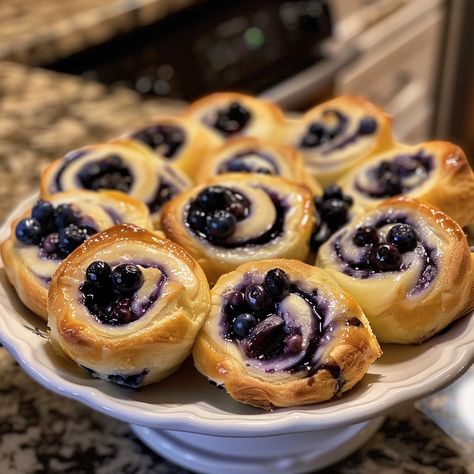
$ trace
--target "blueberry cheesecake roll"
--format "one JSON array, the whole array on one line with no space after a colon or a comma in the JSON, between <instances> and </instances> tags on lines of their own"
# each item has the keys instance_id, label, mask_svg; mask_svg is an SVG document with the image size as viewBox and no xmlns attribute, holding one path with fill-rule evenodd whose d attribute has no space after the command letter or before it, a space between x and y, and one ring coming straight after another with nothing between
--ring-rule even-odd
<instances>
[{"instance_id":1,"label":"blueberry cheesecake roll","mask_svg":"<svg viewBox=\"0 0 474 474\"><path fill-rule=\"evenodd\" d=\"M462 226L472 223L474 219L474 208L472 204L474 197L474 175L463 151L452 143L439 141L421 143L416 146L398 146L383 153L378 154L342 178L339 183L345 191L353 197L358 205L366 209L374 208L385 199L399 195L405 195L431 204L440 209L454 219Z\"/></svg>"},{"instance_id":2,"label":"blueberry cheesecake roll","mask_svg":"<svg viewBox=\"0 0 474 474\"><path fill-rule=\"evenodd\" d=\"M319 182L325 186L333 183L341 176L363 161L372 154L390 147L392 143L391 130L391 121L381 109L360 97L341 96L316 106L306 112L301 119L288 123L286 139L287 143L296 148L302 153L308 170Z\"/></svg>"},{"instance_id":3,"label":"blueberry cheesecake roll","mask_svg":"<svg viewBox=\"0 0 474 474\"><path fill-rule=\"evenodd\" d=\"M375 209L359 216L348 225L332 236L319 250L316 265L327 271L339 283L342 288L356 298L370 322L372 328L380 342L407 343L420 343L434 335L473 307L472 283L473 272L470 252L466 237L458 224L444 213L428 205L412 199L402 197L385 201Z\"/></svg>"},{"instance_id":4,"label":"blueberry cheesecake roll","mask_svg":"<svg viewBox=\"0 0 474 474\"><path fill-rule=\"evenodd\" d=\"M289 180L304 184L315 194L321 195L322 191L320 185L307 173L302 157L298 151L286 145L273 143L254 137L236 137L229 140L205 159L197 172L195 180L199 184L221 174L232 173L252 173L284 177Z\"/></svg>"},{"instance_id":5,"label":"blueberry cheesecake roll","mask_svg":"<svg viewBox=\"0 0 474 474\"><path fill-rule=\"evenodd\" d=\"M46 307L48 288L53 274L62 261L81 244L96 233L121 223L132 223L146 228L153 229L148 208L141 202L122 193L114 191L103 191L98 193L83 191L72 191L56 194L47 200L40 200L30 209L12 223L11 236L1 244L1 253L7 276L24 304L36 314L47 320L47 311Z\"/></svg>"},{"instance_id":6,"label":"blueberry cheesecake roll","mask_svg":"<svg viewBox=\"0 0 474 474\"><path fill-rule=\"evenodd\" d=\"M295 260L271 259L241 265L234 271L221 277L211 292L211 311L197 339L193 352L196 368L214 383L225 388L229 395L238 401L266 409L309 404L326 401L352 388L364 375L370 366L382 353L365 316L355 299L343 291L326 272Z\"/></svg>"},{"instance_id":7,"label":"blueberry cheesecake roll","mask_svg":"<svg viewBox=\"0 0 474 474\"><path fill-rule=\"evenodd\" d=\"M196 336L210 309L210 296L208 283L202 269L186 251L169 240L160 238L150 231L131 225L117 226L95 235L68 257L57 270L50 285L48 305L51 344L62 354L66 354L92 376L134 388L158 381L173 372L190 353Z\"/></svg>"},{"instance_id":8,"label":"blueberry cheesecake roll","mask_svg":"<svg viewBox=\"0 0 474 474\"><path fill-rule=\"evenodd\" d=\"M243 94L231 92L215 93L204 97L191 104L183 114L188 117L202 124L223 141L237 135L244 135L279 141L285 125L285 119L281 110L273 103Z\"/></svg>"},{"instance_id":9,"label":"blueberry cheesecake roll","mask_svg":"<svg viewBox=\"0 0 474 474\"><path fill-rule=\"evenodd\" d=\"M206 184L200 185L182 194L168 203L162 210L162 228L167 237L187 249L203 268L212 285L221 274L231 271L244 262L273 258L293 258L303 260L308 256L310 235L313 227L314 213L311 194L307 188L279 177L267 176L255 174L245 175L235 173L224 175Z\"/></svg>"},{"instance_id":10,"label":"blueberry cheesecake roll","mask_svg":"<svg viewBox=\"0 0 474 474\"><path fill-rule=\"evenodd\" d=\"M140 145L144 146L155 154L169 163L172 163L192 179L196 171L206 160L206 156L221 144L221 140L203 126L192 120L181 117L164 116L158 118L152 123L146 126L128 133L125 137Z\"/></svg>"},{"instance_id":11,"label":"blueberry cheesecake roll","mask_svg":"<svg viewBox=\"0 0 474 474\"><path fill-rule=\"evenodd\" d=\"M41 179L41 193L44 198L59 192L81 189L96 191L103 189L110 189L120 191L140 200L148 206L152 220L156 225L159 221L159 213L163 204L191 185L190 180L179 170L158 157L144 147L129 140L122 139L115 142L95 145L72 151L46 168Z\"/></svg>"}]
</instances>

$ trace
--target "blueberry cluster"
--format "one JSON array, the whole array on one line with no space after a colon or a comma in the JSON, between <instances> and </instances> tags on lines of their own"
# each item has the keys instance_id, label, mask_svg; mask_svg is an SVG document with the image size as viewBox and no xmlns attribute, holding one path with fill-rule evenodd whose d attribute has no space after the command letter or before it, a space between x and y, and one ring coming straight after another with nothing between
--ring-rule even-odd
<instances>
[{"instance_id":1,"label":"blueberry cluster","mask_svg":"<svg viewBox=\"0 0 474 474\"><path fill-rule=\"evenodd\" d=\"M219 131L225 136L227 137L242 131L251 119L251 113L238 102L231 102L227 108L218 110L215 121L212 126Z\"/></svg>"},{"instance_id":2,"label":"blueberry cluster","mask_svg":"<svg viewBox=\"0 0 474 474\"><path fill-rule=\"evenodd\" d=\"M160 124L155 124L142 129L131 135L131 137L142 142L165 157L168 158L173 158L185 141L185 135L183 130L179 126Z\"/></svg>"},{"instance_id":3,"label":"blueberry cluster","mask_svg":"<svg viewBox=\"0 0 474 474\"><path fill-rule=\"evenodd\" d=\"M94 261L88 267L86 271L86 279L81 285L80 290L83 296L83 303L91 313L96 317L98 321L104 324L115 325L121 325L126 324L138 319L132 308L132 298L134 293L143 285L144 279L143 273L137 265L131 264L121 264L112 269L109 264L103 261Z\"/></svg>"},{"instance_id":4,"label":"blueberry cluster","mask_svg":"<svg viewBox=\"0 0 474 474\"><path fill-rule=\"evenodd\" d=\"M276 313L278 303L290 293L290 281L288 275L281 269L275 268L267 272L262 284L250 284L242 291L235 291L224 296L226 303L224 307L224 314L228 322L226 338L230 340L239 340L243 349L248 357L266 359L273 357L279 354L292 354L300 352L302 347L302 336L294 329L288 329L283 318Z\"/></svg>"},{"instance_id":5,"label":"blueberry cluster","mask_svg":"<svg viewBox=\"0 0 474 474\"><path fill-rule=\"evenodd\" d=\"M356 246L361 247L370 246L367 259L367 265L373 270L379 272L399 270L401 266L403 253L413 250L417 244L417 235L413 227L407 224L396 224L387 232L386 241L382 241L376 228L371 226L363 226L358 228L353 237L353 241Z\"/></svg>"},{"instance_id":6,"label":"blueberry cluster","mask_svg":"<svg viewBox=\"0 0 474 474\"><path fill-rule=\"evenodd\" d=\"M300 144L301 148L309 148L318 147L332 140L343 133L346 129L348 124L348 118L336 110L328 109L323 112L323 118L329 117L335 120L335 124L331 126L319 121L314 122L310 124L306 133L303 137ZM374 133L377 128L377 124L376 119L370 116L366 116L360 120L357 135L368 135Z\"/></svg>"},{"instance_id":7,"label":"blueberry cluster","mask_svg":"<svg viewBox=\"0 0 474 474\"><path fill-rule=\"evenodd\" d=\"M348 195L344 195L340 187L336 185L330 185L325 190L322 196L315 197L314 203L321 219L321 223L314 231L311 237L310 245L313 251L317 251L322 244L329 239L329 237L347 223L349 219L349 211L353 203L353 199Z\"/></svg>"},{"instance_id":8,"label":"blueberry cluster","mask_svg":"<svg viewBox=\"0 0 474 474\"><path fill-rule=\"evenodd\" d=\"M242 194L222 186L210 186L201 191L190 204L187 214L186 223L197 235L212 242L221 242L234 233L238 221L242 220L250 213L250 203Z\"/></svg>"},{"instance_id":9,"label":"blueberry cluster","mask_svg":"<svg viewBox=\"0 0 474 474\"><path fill-rule=\"evenodd\" d=\"M61 204L55 208L49 201L39 200L32 209L31 213L31 217L20 220L16 226L15 231L16 238L25 245L39 245L45 254L47 258L64 258L78 247L90 236L96 233L96 229L88 225L80 225L80 215L76 214L69 204Z\"/></svg>"},{"instance_id":10,"label":"blueberry cluster","mask_svg":"<svg viewBox=\"0 0 474 474\"><path fill-rule=\"evenodd\" d=\"M88 163L79 171L78 178L81 184L85 189L89 189L95 191L102 189L113 189L127 193L132 186L133 178L128 168L125 166L121 157L117 155L109 155L100 160Z\"/></svg>"},{"instance_id":11,"label":"blueberry cluster","mask_svg":"<svg viewBox=\"0 0 474 474\"><path fill-rule=\"evenodd\" d=\"M333 140L337 136L343 133L347 126L348 121L347 117L342 114L337 110L329 109L323 112L323 118L331 118L336 122L331 126L323 122L317 121L310 124L306 133L303 137L300 144L301 148L309 148L318 147Z\"/></svg>"}]
</instances>

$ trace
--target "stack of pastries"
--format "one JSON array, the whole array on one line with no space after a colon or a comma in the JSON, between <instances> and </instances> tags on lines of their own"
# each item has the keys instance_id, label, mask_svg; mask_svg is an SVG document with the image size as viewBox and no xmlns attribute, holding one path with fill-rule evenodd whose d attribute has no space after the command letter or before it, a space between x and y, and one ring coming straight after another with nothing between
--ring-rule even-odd
<instances>
[{"instance_id":1,"label":"stack of pastries","mask_svg":"<svg viewBox=\"0 0 474 474\"><path fill-rule=\"evenodd\" d=\"M391 132L391 120L383 111L363 98L345 96L317 105L298 118L288 116L275 104L237 93L216 93L192 103L180 117L158 117L150 124L111 141L74 150L51 164L42 174L39 201L12 223L11 235L0 247L7 276L25 305L48 322L51 344L94 377L135 388L158 381L172 373L192 352L197 370L236 400L266 409L316 403L341 395L359 382L382 352L379 343L413 344L425 341L474 308L473 261L463 227L474 222L474 175L462 150L449 142L433 141L410 146L395 142Z\"/></svg>"}]
</instances>

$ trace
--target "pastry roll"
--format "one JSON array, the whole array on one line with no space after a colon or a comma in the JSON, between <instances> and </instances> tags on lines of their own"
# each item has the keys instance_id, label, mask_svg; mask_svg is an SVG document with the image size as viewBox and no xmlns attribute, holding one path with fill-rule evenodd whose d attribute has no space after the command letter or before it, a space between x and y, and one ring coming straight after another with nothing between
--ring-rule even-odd
<instances>
[{"instance_id":1,"label":"pastry roll","mask_svg":"<svg viewBox=\"0 0 474 474\"><path fill-rule=\"evenodd\" d=\"M191 104L185 112L185 116L197 121L213 132L222 140L228 139L232 136L239 135L253 136L280 142L285 124L285 119L281 110L274 103L239 93L229 92L227 93L215 93L204 97Z\"/></svg>"},{"instance_id":2,"label":"pastry roll","mask_svg":"<svg viewBox=\"0 0 474 474\"><path fill-rule=\"evenodd\" d=\"M241 402L267 409L274 407L288 407L325 401L350 389L363 377L372 362L381 355L381 350L365 316L355 299L343 291L326 272L296 260L272 259L242 264L234 271L221 277L211 292L211 311L196 341L193 353L196 367L200 372L218 385L224 387L231 397Z\"/></svg>"},{"instance_id":3,"label":"pastry roll","mask_svg":"<svg viewBox=\"0 0 474 474\"><path fill-rule=\"evenodd\" d=\"M192 120L181 117L163 116L165 117L159 117L152 123L147 126L132 132L126 135L127 138L150 149L157 155L170 163L172 163L191 178L193 178L194 174L206 160L207 155L215 149L221 144L221 140L204 127Z\"/></svg>"},{"instance_id":4,"label":"pastry roll","mask_svg":"<svg viewBox=\"0 0 474 474\"><path fill-rule=\"evenodd\" d=\"M439 210L418 201L402 197L385 201L375 209L360 216L331 237L319 250L316 265L324 269L340 284L342 288L356 298L366 315L379 342L394 343L420 343L434 335L473 307L472 289L473 271L469 248L465 235L457 223Z\"/></svg>"},{"instance_id":5,"label":"pastry roll","mask_svg":"<svg viewBox=\"0 0 474 474\"><path fill-rule=\"evenodd\" d=\"M96 233L121 223L133 223L142 227L153 229L148 209L143 203L122 193L114 191L102 191L97 193L85 191L69 191L51 196L48 201L41 200L12 223L11 235L1 246L1 253L7 277L15 288L22 302L31 310L43 318L47 319L46 305L48 288L53 274L64 258L91 236Z\"/></svg>"},{"instance_id":6,"label":"pastry roll","mask_svg":"<svg viewBox=\"0 0 474 474\"><path fill-rule=\"evenodd\" d=\"M315 194L322 195L322 190L318 183L307 173L302 156L295 149L285 145L272 143L253 137L235 137L227 142L204 160L196 175L196 182L200 183L221 174L230 173L253 173L278 176L306 185Z\"/></svg>"},{"instance_id":7,"label":"pastry roll","mask_svg":"<svg viewBox=\"0 0 474 474\"><path fill-rule=\"evenodd\" d=\"M160 210L164 203L191 185L190 180L179 170L166 163L144 147L130 140L122 139L114 142L89 146L68 153L63 159L57 160L46 168L41 178L41 195L46 198L58 192L80 189L85 189L95 191L102 189L113 189L125 193L142 201L148 206L153 222L158 224Z\"/></svg>"},{"instance_id":8,"label":"pastry roll","mask_svg":"<svg viewBox=\"0 0 474 474\"><path fill-rule=\"evenodd\" d=\"M93 376L123 385L136 387L156 382L172 373L190 353L197 333L209 312L210 304L209 286L202 270L186 251L167 239L162 239L147 230L131 225L120 225L95 235L68 257L57 270L50 285L48 303L50 335L53 346L68 356Z\"/></svg>"},{"instance_id":9,"label":"pastry roll","mask_svg":"<svg viewBox=\"0 0 474 474\"><path fill-rule=\"evenodd\" d=\"M352 196L357 204L362 208L369 209L376 207L382 201L390 197L402 194L431 204L443 211L455 220L462 226L472 223L474 219L474 175L463 151L455 145L448 142L438 141L422 143L416 146L406 146L400 145L383 153L378 154L347 175L340 179L340 183L344 191Z\"/></svg>"},{"instance_id":10,"label":"pastry roll","mask_svg":"<svg viewBox=\"0 0 474 474\"><path fill-rule=\"evenodd\" d=\"M182 194L168 203L163 209L162 218L162 227L167 237L187 249L203 268L211 284L215 282L219 276L234 269L242 263L270 258L292 258L304 260L309 252L309 242L314 220L314 211L311 194L307 188L278 177L258 175L227 174L207 184L200 185Z\"/></svg>"},{"instance_id":11,"label":"pastry roll","mask_svg":"<svg viewBox=\"0 0 474 474\"><path fill-rule=\"evenodd\" d=\"M286 142L295 147L302 153L309 172L324 186L334 183L341 176L373 154L392 146L391 127L391 121L382 110L371 103L360 97L341 96L316 106L306 112L301 119L293 121L288 127Z\"/></svg>"}]
</instances>

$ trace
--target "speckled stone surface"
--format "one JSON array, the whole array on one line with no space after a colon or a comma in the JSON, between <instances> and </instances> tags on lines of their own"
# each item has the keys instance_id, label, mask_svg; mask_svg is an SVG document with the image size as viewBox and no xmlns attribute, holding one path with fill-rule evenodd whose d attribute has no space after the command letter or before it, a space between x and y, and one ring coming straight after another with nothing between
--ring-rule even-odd
<instances>
[{"instance_id":1,"label":"speckled stone surface","mask_svg":"<svg viewBox=\"0 0 474 474\"><path fill-rule=\"evenodd\" d=\"M115 136L144 122L153 115L179 110L179 105L156 100L144 102L132 92L123 90L110 91L99 85L85 82L79 79L7 63L0 63L0 220L18 202L36 189L41 166L72 148ZM34 382L22 371L5 349L0 348L0 474L119 473L123 474L182 473L188 472L161 458L145 447L132 433L127 424L111 419L80 404L51 393ZM398 409L387 419L378 433L361 449L342 462L321 472L328 474L457 474L474 473L474 417L472 407L474 396L474 369L470 369L460 380L440 393L409 406Z\"/></svg>"},{"instance_id":2,"label":"speckled stone surface","mask_svg":"<svg viewBox=\"0 0 474 474\"><path fill-rule=\"evenodd\" d=\"M197 1L198 0L78 0L70 1L48 0L0 0L0 58L13 60L32 65L46 64L107 40L119 34L150 23L165 17Z\"/></svg>"}]
</instances>

